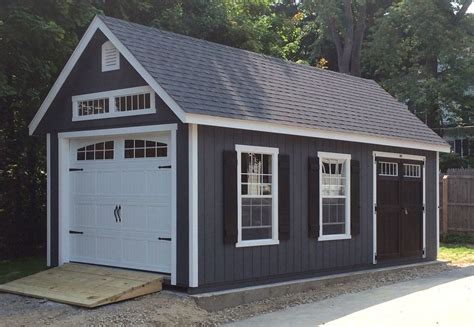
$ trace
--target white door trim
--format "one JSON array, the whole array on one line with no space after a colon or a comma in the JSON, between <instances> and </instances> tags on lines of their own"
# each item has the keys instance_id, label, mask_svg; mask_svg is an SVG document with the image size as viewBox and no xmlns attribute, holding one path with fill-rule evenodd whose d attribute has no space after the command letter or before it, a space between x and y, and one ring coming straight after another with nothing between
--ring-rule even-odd
<instances>
[{"instance_id":1,"label":"white door trim","mask_svg":"<svg viewBox=\"0 0 474 327\"><path fill-rule=\"evenodd\" d=\"M439 254L440 238L440 204L439 193L440 195L439 188L439 184L440 180L439 175L440 177L439 164L439 152L436 152L436 258L437 258Z\"/></svg>"},{"instance_id":2,"label":"white door trim","mask_svg":"<svg viewBox=\"0 0 474 327\"><path fill-rule=\"evenodd\" d=\"M426 157L424 156L405 154L400 153L382 152L373 151L373 197L374 201L373 206L373 261L372 259L373 264L377 264L377 213L376 209L377 205L377 170L376 157L380 157L401 159L408 160L423 161L423 179L422 183L423 195L423 208L424 208L422 216L422 247L423 253L422 258L426 258Z\"/></svg>"},{"instance_id":3,"label":"white door trim","mask_svg":"<svg viewBox=\"0 0 474 327\"><path fill-rule=\"evenodd\" d=\"M58 133L58 179L58 220L59 242L58 246L59 258L59 265L63 264L70 261L69 254L70 254L69 233L70 204L71 194L69 184L70 153L69 148L71 139L87 137L112 136L131 134L143 134L169 131L171 134L171 162L172 168L171 172L172 176L171 205L171 281L172 285L176 285L177 267L176 247L177 235L176 229L177 213L177 204L176 179L177 175L176 168L176 163L177 147L176 136L177 124L168 124L164 125L154 125L135 127L81 131L75 132Z\"/></svg>"}]
</instances>

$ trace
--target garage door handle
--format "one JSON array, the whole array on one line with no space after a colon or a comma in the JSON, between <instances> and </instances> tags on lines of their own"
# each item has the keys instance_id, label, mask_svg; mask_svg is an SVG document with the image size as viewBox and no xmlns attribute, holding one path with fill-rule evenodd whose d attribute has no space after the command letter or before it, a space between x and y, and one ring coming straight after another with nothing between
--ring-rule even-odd
<instances>
[{"instance_id":1,"label":"garage door handle","mask_svg":"<svg viewBox=\"0 0 474 327\"><path fill-rule=\"evenodd\" d=\"M70 230L69 233L72 234L82 234L84 233L80 231L76 231Z\"/></svg>"},{"instance_id":2,"label":"garage door handle","mask_svg":"<svg viewBox=\"0 0 474 327\"><path fill-rule=\"evenodd\" d=\"M119 204L117 213L119 221L119 222L123 221L121 219L121 204L120 206Z\"/></svg>"},{"instance_id":3,"label":"garage door handle","mask_svg":"<svg viewBox=\"0 0 474 327\"><path fill-rule=\"evenodd\" d=\"M158 238L159 240L170 241L171 241L171 238L159 237Z\"/></svg>"},{"instance_id":4,"label":"garage door handle","mask_svg":"<svg viewBox=\"0 0 474 327\"><path fill-rule=\"evenodd\" d=\"M118 222L118 218L117 213L118 207L117 204L114 210L114 214L116 222Z\"/></svg>"},{"instance_id":5,"label":"garage door handle","mask_svg":"<svg viewBox=\"0 0 474 327\"><path fill-rule=\"evenodd\" d=\"M170 165L163 165L165 166L160 166L157 168L162 169L170 169L173 167Z\"/></svg>"}]
</instances>

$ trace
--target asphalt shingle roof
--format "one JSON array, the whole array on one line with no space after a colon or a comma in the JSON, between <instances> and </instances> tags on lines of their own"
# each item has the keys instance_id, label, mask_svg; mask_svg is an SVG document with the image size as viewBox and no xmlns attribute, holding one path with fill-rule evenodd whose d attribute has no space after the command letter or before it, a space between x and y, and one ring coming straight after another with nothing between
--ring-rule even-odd
<instances>
[{"instance_id":1,"label":"asphalt shingle roof","mask_svg":"<svg viewBox=\"0 0 474 327\"><path fill-rule=\"evenodd\" d=\"M105 24L151 75L185 112L222 117L266 122L344 132L349 132L373 136L390 137L439 145L447 145L442 139L374 81L294 63L263 55L124 21L109 17L99 17Z\"/></svg>"}]
</instances>

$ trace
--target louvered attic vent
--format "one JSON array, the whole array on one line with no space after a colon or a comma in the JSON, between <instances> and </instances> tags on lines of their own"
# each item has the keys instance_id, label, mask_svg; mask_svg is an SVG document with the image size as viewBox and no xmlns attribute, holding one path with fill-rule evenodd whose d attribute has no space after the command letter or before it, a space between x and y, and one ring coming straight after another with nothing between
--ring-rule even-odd
<instances>
[{"instance_id":1,"label":"louvered attic vent","mask_svg":"<svg viewBox=\"0 0 474 327\"><path fill-rule=\"evenodd\" d=\"M102 72L117 70L120 68L120 56L119 52L115 47L109 40L102 45Z\"/></svg>"}]
</instances>

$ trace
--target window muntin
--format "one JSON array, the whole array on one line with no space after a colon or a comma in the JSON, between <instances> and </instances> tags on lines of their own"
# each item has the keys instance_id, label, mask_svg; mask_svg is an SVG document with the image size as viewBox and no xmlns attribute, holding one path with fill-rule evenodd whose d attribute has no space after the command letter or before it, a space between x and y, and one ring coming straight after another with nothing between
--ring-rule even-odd
<instances>
[{"instance_id":1,"label":"window muntin","mask_svg":"<svg viewBox=\"0 0 474 327\"><path fill-rule=\"evenodd\" d=\"M378 164L378 174L381 176L395 176L395 177L399 175L398 170L398 163L394 162L389 162L379 161Z\"/></svg>"},{"instance_id":2,"label":"window muntin","mask_svg":"<svg viewBox=\"0 0 474 327\"><path fill-rule=\"evenodd\" d=\"M341 239L350 238L350 155L325 153L319 153L320 167L320 240Z\"/></svg>"},{"instance_id":3,"label":"window muntin","mask_svg":"<svg viewBox=\"0 0 474 327\"><path fill-rule=\"evenodd\" d=\"M84 116L101 114L108 113L109 111L109 99L107 98L101 98L99 99L95 99L80 101L78 101L78 116Z\"/></svg>"},{"instance_id":4,"label":"window muntin","mask_svg":"<svg viewBox=\"0 0 474 327\"><path fill-rule=\"evenodd\" d=\"M238 201L239 205L238 212L238 241L237 246L248 246L278 244L278 223L277 182L278 180L277 171L278 149L236 145L238 160Z\"/></svg>"},{"instance_id":5,"label":"window muntin","mask_svg":"<svg viewBox=\"0 0 474 327\"><path fill-rule=\"evenodd\" d=\"M142 140L126 139L124 142L124 159L139 158L148 158L167 157L168 153L167 144L148 140Z\"/></svg>"},{"instance_id":6,"label":"window muntin","mask_svg":"<svg viewBox=\"0 0 474 327\"><path fill-rule=\"evenodd\" d=\"M125 96L115 97L115 111L121 112L128 111L139 110L150 109L151 104L150 100L151 94L149 93L139 93Z\"/></svg>"},{"instance_id":7,"label":"window muntin","mask_svg":"<svg viewBox=\"0 0 474 327\"><path fill-rule=\"evenodd\" d=\"M88 145L77 149L77 155L76 157L78 161L99 160L107 160L114 159L114 141L106 141Z\"/></svg>"},{"instance_id":8,"label":"window muntin","mask_svg":"<svg viewBox=\"0 0 474 327\"><path fill-rule=\"evenodd\" d=\"M421 176L421 165L417 164L403 164L404 168L404 177L413 178L420 178Z\"/></svg>"},{"instance_id":9,"label":"window muntin","mask_svg":"<svg viewBox=\"0 0 474 327\"><path fill-rule=\"evenodd\" d=\"M73 107L73 121L91 119L108 118L132 115L147 114L156 112L154 91L149 86L140 87L102 92L91 94L80 95L72 97Z\"/></svg>"}]
</instances>

